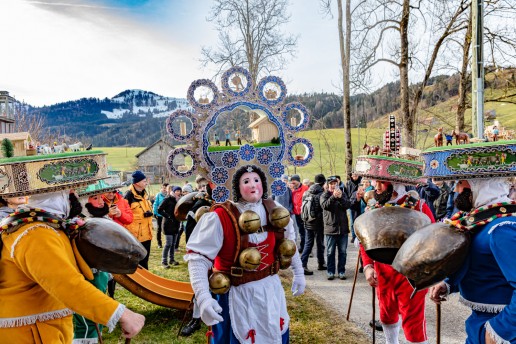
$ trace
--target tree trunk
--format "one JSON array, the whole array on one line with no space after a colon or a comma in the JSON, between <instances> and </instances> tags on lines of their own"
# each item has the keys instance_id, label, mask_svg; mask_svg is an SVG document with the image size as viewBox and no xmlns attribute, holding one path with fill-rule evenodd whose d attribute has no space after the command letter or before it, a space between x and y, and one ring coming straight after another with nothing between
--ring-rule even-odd
<instances>
[{"instance_id":1,"label":"tree trunk","mask_svg":"<svg viewBox=\"0 0 516 344\"><path fill-rule=\"evenodd\" d=\"M469 81L467 69L469 62L469 52L471 44L472 36L472 27L471 4L470 6L470 13L468 25L464 40L463 49L462 63L460 77L459 90L459 94L457 110L456 117L456 128L454 128L460 132L465 131L465 115L467 95L467 89Z\"/></svg>"},{"instance_id":2,"label":"tree trunk","mask_svg":"<svg viewBox=\"0 0 516 344\"><path fill-rule=\"evenodd\" d=\"M341 65L343 76L343 103L342 107L345 137L346 154L345 159L346 174L352 173L353 156L351 139L350 102L350 54L349 56L351 37L351 21L350 0L345 0L346 12L345 14L346 18L346 27L345 36L344 38L342 0L338 0L338 21L339 37L341 60Z\"/></svg>"},{"instance_id":3,"label":"tree trunk","mask_svg":"<svg viewBox=\"0 0 516 344\"><path fill-rule=\"evenodd\" d=\"M403 128L402 133L403 145L409 147L414 148L414 119L410 111L409 100L409 89L408 68L409 56L408 28L410 13L410 0L403 0L403 5L402 16L400 22L400 37L401 47L399 68L400 72L400 109L403 120Z\"/></svg>"}]
</instances>

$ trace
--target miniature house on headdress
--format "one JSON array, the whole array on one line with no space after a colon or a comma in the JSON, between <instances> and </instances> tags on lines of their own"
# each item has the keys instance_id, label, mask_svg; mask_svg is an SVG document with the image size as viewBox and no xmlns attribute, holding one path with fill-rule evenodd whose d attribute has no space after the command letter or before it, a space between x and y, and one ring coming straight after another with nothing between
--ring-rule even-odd
<instances>
[{"instance_id":1,"label":"miniature house on headdress","mask_svg":"<svg viewBox=\"0 0 516 344\"><path fill-rule=\"evenodd\" d=\"M174 148L168 155L167 167L175 177L186 178L197 172L213 182L216 186L213 192L213 199L217 202L223 202L231 198L231 184L232 176L238 167L251 164L259 167L265 172L271 195L282 195L286 190L287 186L280 178L285 172L284 162L297 166L305 166L313 157L313 147L307 139L294 137L296 133L306 128L309 120L309 113L303 105L296 102L284 104L287 91L284 83L280 78L273 76L264 77L257 85L247 70L241 67L232 67L221 76L221 92L211 80L203 79L194 81L189 87L187 99L195 111L178 110L171 114L167 121L167 131L174 140L187 143L185 147ZM251 129L252 137L245 144L237 146L227 146L215 145L213 138L231 140L233 135L244 129ZM179 169L176 160L184 156L191 167L187 170ZM234 118L238 114L243 118Z\"/></svg>"}]
</instances>

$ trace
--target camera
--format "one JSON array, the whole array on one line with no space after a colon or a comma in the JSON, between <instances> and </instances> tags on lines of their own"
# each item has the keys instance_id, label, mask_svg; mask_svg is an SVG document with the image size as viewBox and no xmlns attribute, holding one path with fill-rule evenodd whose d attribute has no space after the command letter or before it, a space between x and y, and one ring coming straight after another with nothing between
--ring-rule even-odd
<instances>
[{"instance_id":1,"label":"camera","mask_svg":"<svg viewBox=\"0 0 516 344\"><path fill-rule=\"evenodd\" d=\"M152 215L154 214L150 211L145 211L143 215L144 215L145 218L150 217L154 216Z\"/></svg>"}]
</instances>

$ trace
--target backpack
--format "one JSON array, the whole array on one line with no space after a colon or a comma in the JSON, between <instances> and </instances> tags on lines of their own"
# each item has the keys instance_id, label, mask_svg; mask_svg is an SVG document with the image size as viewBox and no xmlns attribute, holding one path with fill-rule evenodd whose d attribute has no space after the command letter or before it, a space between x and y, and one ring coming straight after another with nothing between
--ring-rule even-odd
<instances>
[{"instance_id":1,"label":"backpack","mask_svg":"<svg viewBox=\"0 0 516 344\"><path fill-rule=\"evenodd\" d=\"M302 202L301 211L301 219L305 222L312 222L312 221L316 220L315 198L314 194L308 193L307 193Z\"/></svg>"}]
</instances>

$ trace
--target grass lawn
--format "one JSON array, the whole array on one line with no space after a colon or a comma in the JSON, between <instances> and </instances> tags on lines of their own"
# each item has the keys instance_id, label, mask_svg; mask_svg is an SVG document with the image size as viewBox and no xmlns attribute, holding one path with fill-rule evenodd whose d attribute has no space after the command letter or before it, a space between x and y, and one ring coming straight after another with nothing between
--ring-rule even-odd
<instances>
[{"instance_id":1,"label":"grass lawn","mask_svg":"<svg viewBox=\"0 0 516 344\"><path fill-rule=\"evenodd\" d=\"M291 276L290 272L281 272L282 280L287 298L287 303L291 320L291 343L299 343L308 344L317 343L364 344L370 342L367 338L354 324L347 322L343 318L328 310L326 305L309 291L302 296L293 298L290 290ZM206 343L205 334L208 328L204 326L190 337L177 337L184 312L158 306L138 298L127 291L118 284L115 296L117 300L125 304L132 310L145 315L146 321L144 328L131 342L135 344L140 343L181 343L190 344ZM149 265L150 271L161 276L182 281L189 281L187 264L181 260L184 253L184 237L179 250L175 256L180 265L169 269L162 269L161 264L161 251L153 240ZM118 343L122 344L126 341L121 335L120 327L117 327L112 333L108 333L106 328L103 332L104 343L109 344Z\"/></svg>"},{"instance_id":2,"label":"grass lawn","mask_svg":"<svg viewBox=\"0 0 516 344\"><path fill-rule=\"evenodd\" d=\"M124 171L134 170L137 163L137 158L134 156L146 148L144 147L95 147L96 150L100 150L108 154L107 158L108 166L111 170Z\"/></svg>"}]
</instances>

